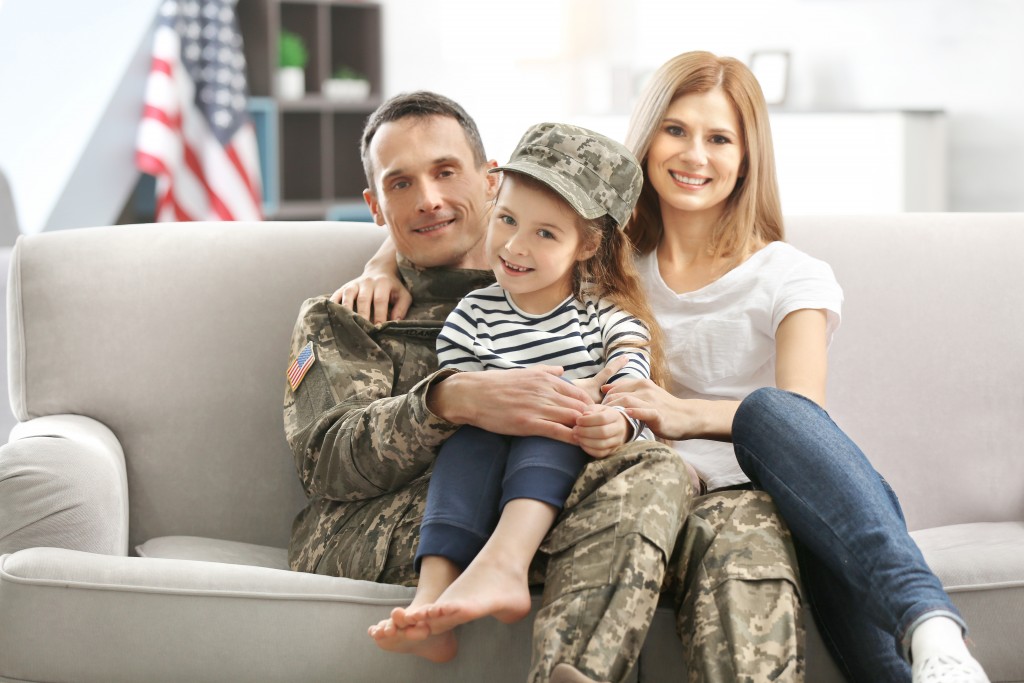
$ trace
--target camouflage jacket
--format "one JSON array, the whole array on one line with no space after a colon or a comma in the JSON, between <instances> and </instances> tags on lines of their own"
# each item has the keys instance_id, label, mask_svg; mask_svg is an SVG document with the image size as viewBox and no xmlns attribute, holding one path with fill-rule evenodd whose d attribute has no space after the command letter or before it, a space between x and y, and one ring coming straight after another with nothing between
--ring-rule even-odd
<instances>
[{"instance_id":1,"label":"camouflage jacket","mask_svg":"<svg viewBox=\"0 0 1024 683\"><path fill-rule=\"evenodd\" d=\"M302 485L310 502L299 518L322 514L334 502L362 501L397 490L424 475L433 462L437 448L458 427L430 413L426 406L426 394L431 384L452 371L437 371L435 340L447 316L465 293L494 281L490 271L447 269L417 269L403 260L399 271L415 302L404 320L376 326L323 296L310 299L303 303L292 337L290 378L286 385L284 404L285 431ZM325 534L315 521L307 519L293 530L292 547L305 543L293 534ZM295 361L308 345L312 359L295 370Z\"/></svg>"}]
</instances>

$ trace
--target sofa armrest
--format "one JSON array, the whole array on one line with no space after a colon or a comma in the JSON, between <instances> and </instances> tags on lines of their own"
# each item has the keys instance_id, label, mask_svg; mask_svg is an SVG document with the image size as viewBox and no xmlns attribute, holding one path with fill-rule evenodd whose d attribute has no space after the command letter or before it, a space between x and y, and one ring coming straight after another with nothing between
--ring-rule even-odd
<instances>
[{"instance_id":1,"label":"sofa armrest","mask_svg":"<svg viewBox=\"0 0 1024 683\"><path fill-rule=\"evenodd\" d=\"M118 440L108 427L93 419L78 415L53 415L33 419L19 424L12 430L9 442L0 448L0 555L31 547L56 547L110 555L128 555L128 491L123 450Z\"/></svg>"}]
</instances>

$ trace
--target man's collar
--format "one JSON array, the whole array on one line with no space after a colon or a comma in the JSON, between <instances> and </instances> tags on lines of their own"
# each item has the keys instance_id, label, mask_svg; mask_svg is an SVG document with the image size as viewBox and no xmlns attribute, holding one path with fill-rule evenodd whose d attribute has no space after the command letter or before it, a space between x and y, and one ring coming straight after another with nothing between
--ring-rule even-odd
<instances>
[{"instance_id":1,"label":"man's collar","mask_svg":"<svg viewBox=\"0 0 1024 683\"><path fill-rule=\"evenodd\" d=\"M397 259L400 277L412 295L414 302L426 303L457 301L471 291L485 287L494 282L494 276L491 270L438 267L423 268L416 265L400 254Z\"/></svg>"}]
</instances>

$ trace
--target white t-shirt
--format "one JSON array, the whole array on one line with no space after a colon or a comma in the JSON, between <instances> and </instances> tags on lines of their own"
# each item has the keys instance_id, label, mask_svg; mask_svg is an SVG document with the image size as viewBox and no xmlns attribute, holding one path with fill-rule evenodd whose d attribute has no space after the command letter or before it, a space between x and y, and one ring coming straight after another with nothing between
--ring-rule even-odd
<instances>
[{"instance_id":1,"label":"white t-shirt","mask_svg":"<svg viewBox=\"0 0 1024 683\"><path fill-rule=\"evenodd\" d=\"M671 377L670 392L681 398L741 400L757 388L775 385L775 333L781 321L791 312L802 309L826 309L828 343L839 325L843 295L830 266L783 242L772 242L716 281L697 291L677 294L665 282L660 273L655 250L637 259L638 270L655 316L664 331L665 351ZM691 463L712 490L749 481L739 467L731 443L695 439L673 442L673 447Z\"/></svg>"}]
</instances>

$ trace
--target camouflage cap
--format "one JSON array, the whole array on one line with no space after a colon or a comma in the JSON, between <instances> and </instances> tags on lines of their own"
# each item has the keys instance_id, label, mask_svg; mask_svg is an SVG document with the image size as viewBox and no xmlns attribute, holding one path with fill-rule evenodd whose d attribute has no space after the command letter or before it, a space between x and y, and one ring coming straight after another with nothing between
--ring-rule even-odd
<instances>
[{"instance_id":1,"label":"camouflage cap","mask_svg":"<svg viewBox=\"0 0 1024 683\"><path fill-rule=\"evenodd\" d=\"M566 200L575 211L585 218L592 219L609 214L622 229L631 214L640 193L643 181L641 167L630 151L623 145L603 135L581 127L557 123L540 123L529 128L519 142L508 163L490 171L513 171L528 175L550 187Z\"/></svg>"}]
</instances>

